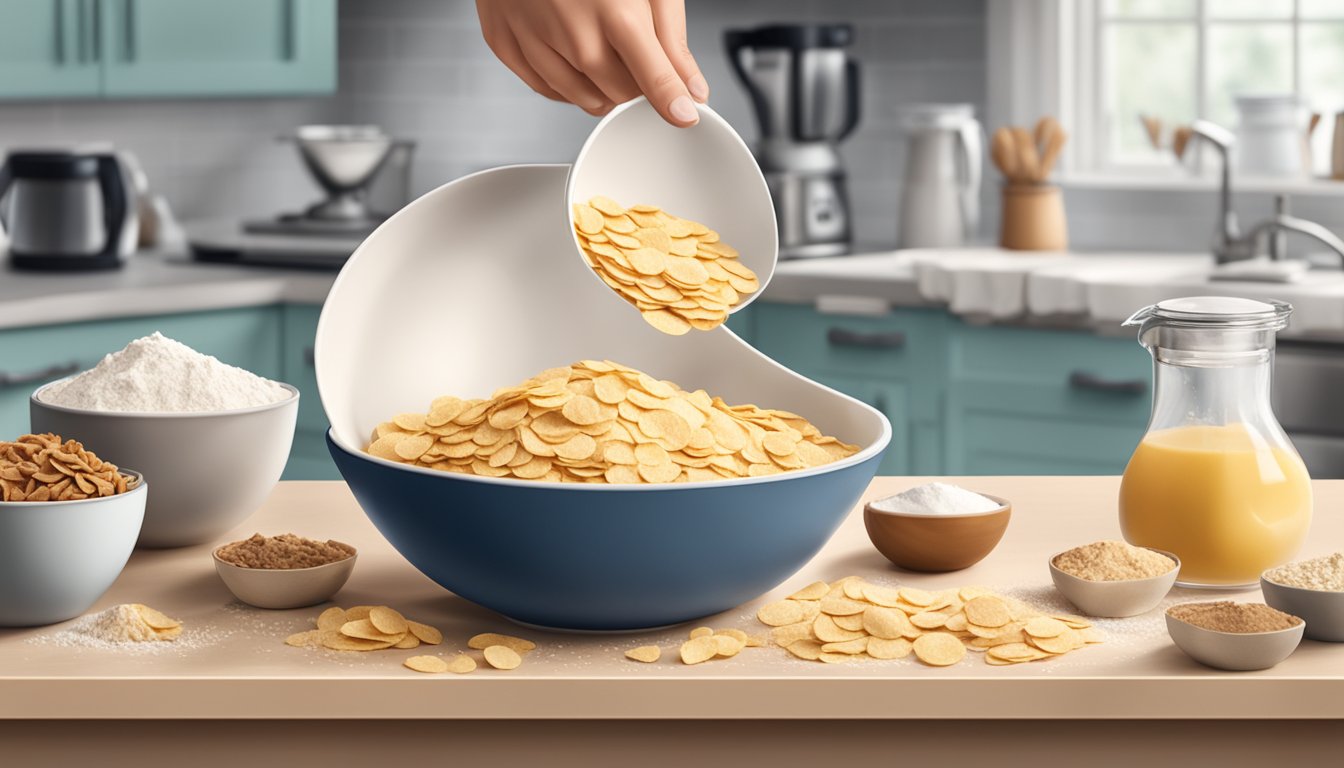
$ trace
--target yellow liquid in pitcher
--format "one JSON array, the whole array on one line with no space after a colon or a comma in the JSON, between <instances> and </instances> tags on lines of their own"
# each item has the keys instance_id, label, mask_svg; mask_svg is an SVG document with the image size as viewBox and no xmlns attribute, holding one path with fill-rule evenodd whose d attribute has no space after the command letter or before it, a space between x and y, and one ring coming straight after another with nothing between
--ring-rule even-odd
<instances>
[{"instance_id":1,"label":"yellow liquid in pitcher","mask_svg":"<svg viewBox=\"0 0 1344 768\"><path fill-rule=\"evenodd\" d=\"M1131 458L1122 481L1119 506L1122 531L1129 543L1170 551L1182 559L1180 581L1187 584L1234 585L1256 583L1262 571L1290 560L1308 532L1312 511L1310 479L1301 459L1293 451L1271 446L1243 424L1221 426L1188 426L1155 431L1146 435Z\"/></svg>"}]
</instances>

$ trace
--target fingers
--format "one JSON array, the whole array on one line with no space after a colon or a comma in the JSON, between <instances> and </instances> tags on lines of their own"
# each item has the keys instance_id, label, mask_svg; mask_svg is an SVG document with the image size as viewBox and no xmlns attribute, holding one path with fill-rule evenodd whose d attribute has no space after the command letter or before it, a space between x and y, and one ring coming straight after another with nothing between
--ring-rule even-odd
<instances>
[{"instance_id":1,"label":"fingers","mask_svg":"<svg viewBox=\"0 0 1344 768\"><path fill-rule=\"evenodd\" d=\"M523 32L518 41L522 54L535 72L556 92L565 100L576 105L591 115L602 115L609 111L616 102L611 100L587 77L543 40Z\"/></svg>"},{"instance_id":2,"label":"fingers","mask_svg":"<svg viewBox=\"0 0 1344 768\"><path fill-rule=\"evenodd\" d=\"M701 72L690 50L687 42L685 9L683 0L650 0L656 34L667 56L686 86L692 97L702 103L707 101L709 93L708 83Z\"/></svg>"},{"instance_id":3,"label":"fingers","mask_svg":"<svg viewBox=\"0 0 1344 768\"><path fill-rule=\"evenodd\" d=\"M697 124L699 117L686 85L669 59L656 35L652 13L628 9L607 19L605 23L609 26L607 36L642 92L663 118L673 125L684 127Z\"/></svg>"},{"instance_id":4,"label":"fingers","mask_svg":"<svg viewBox=\"0 0 1344 768\"><path fill-rule=\"evenodd\" d=\"M509 28L502 25L487 30L482 14L483 32L488 46L505 65L534 91L553 100L560 101L566 100L534 69L522 52L520 45Z\"/></svg>"}]
</instances>

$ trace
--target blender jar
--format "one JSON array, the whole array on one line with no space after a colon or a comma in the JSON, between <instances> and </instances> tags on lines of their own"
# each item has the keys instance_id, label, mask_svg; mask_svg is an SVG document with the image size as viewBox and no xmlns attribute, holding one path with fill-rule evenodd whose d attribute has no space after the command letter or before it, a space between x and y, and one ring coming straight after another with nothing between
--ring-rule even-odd
<instances>
[{"instance_id":1,"label":"blender jar","mask_svg":"<svg viewBox=\"0 0 1344 768\"><path fill-rule=\"evenodd\" d=\"M1154 357L1154 402L1149 427L1126 468L1120 490L1119 509L1122 532L1131 544L1170 551L1182 559L1178 585L1229 588L1255 585L1262 571L1290 561L1308 532L1312 511L1311 483L1304 464L1271 411L1270 393L1276 332L1286 327L1292 307L1285 303L1222 297L1197 297L1166 300L1137 312L1124 325L1139 326L1138 339Z\"/></svg>"}]
</instances>

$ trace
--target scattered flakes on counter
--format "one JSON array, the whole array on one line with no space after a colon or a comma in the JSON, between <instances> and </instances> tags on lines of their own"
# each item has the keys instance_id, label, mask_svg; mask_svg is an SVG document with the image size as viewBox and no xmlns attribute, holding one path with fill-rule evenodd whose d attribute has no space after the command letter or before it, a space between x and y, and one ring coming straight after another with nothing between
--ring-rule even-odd
<instances>
[{"instance_id":1,"label":"scattered flakes on counter","mask_svg":"<svg viewBox=\"0 0 1344 768\"><path fill-rule=\"evenodd\" d=\"M443 673L449 671L449 664L438 656L421 655L407 658L403 663L403 666L414 671L425 673Z\"/></svg>"},{"instance_id":2,"label":"scattered flakes on counter","mask_svg":"<svg viewBox=\"0 0 1344 768\"><path fill-rule=\"evenodd\" d=\"M115 605L98 613L81 617L60 631L35 637L34 642L69 647L85 647L112 650L124 650L158 648L178 645L183 633L182 623L149 606L136 603Z\"/></svg>"},{"instance_id":3,"label":"scattered flakes on counter","mask_svg":"<svg viewBox=\"0 0 1344 768\"><path fill-rule=\"evenodd\" d=\"M1337 552L1326 556L1287 564L1266 572L1265 578L1274 583L1295 588L1335 592L1344 592L1344 552Z\"/></svg>"},{"instance_id":4,"label":"scattered flakes on counter","mask_svg":"<svg viewBox=\"0 0 1344 768\"><path fill-rule=\"evenodd\" d=\"M694 665L718 658L730 658L735 656L745 648L752 647L761 647L765 644L761 638L750 636L745 631L734 628L716 629L702 625L690 631L688 640L680 646L680 658L684 664ZM646 661L657 661L660 651L656 646L646 646L627 652L626 656L641 661L647 660L630 655L640 650L647 656L647 649L653 648L654 656Z\"/></svg>"},{"instance_id":5,"label":"scattered flakes on counter","mask_svg":"<svg viewBox=\"0 0 1344 768\"><path fill-rule=\"evenodd\" d=\"M464 400L449 395L432 401L428 414L406 413L378 426L366 453L382 459L445 471L491 477L549 481L624 484L714 481L762 476L822 465L854 455L859 449L827 435L799 415L750 405L731 406L699 389L689 393L672 383L610 361L589 360L545 371L517 386L498 390L487 400Z\"/></svg>"},{"instance_id":6,"label":"scattered flakes on counter","mask_svg":"<svg viewBox=\"0 0 1344 768\"><path fill-rule=\"evenodd\" d=\"M407 619L399 612L387 606L355 606L349 609L334 607L327 608L314 619L315 629L292 634L284 640L287 645L303 648L323 648L342 651L371 651L389 649L413 649L422 644L436 645L442 642L442 633L434 627Z\"/></svg>"},{"instance_id":7,"label":"scattered flakes on counter","mask_svg":"<svg viewBox=\"0 0 1344 768\"><path fill-rule=\"evenodd\" d=\"M293 393L280 384L198 352L181 343L156 333L133 341L121 350L107 355L93 368L69 379L48 386L41 391L42 402L81 410L127 412L215 412L259 407L289 399Z\"/></svg>"},{"instance_id":8,"label":"scattered flakes on counter","mask_svg":"<svg viewBox=\"0 0 1344 768\"><path fill-rule=\"evenodd\" d=\"M0 441L0 502L34 502L78 500L116 495L133 489L139 485L139 478L121 474L116 465L101 459L76 440L65 440L51 433L23 435L13 442Z\"/></svg>"},{"instance_id":9,"label":"scattered flakes on counter","mask_svg":"<svg viewBox=\"0 0 1344 768\"><path fill-rule=\"evenodd\" d=\"M480 633L468 639L468 647L477 650L484 650L494 646L503 646L520 653L527 652L536 649L536 644L532 641L517 637L495 633Z\"/></svg>"},{"instance_id":10,"label":"scattered flakes on counter","mask_svg":"<svg viewBox=\"0 0 1344 768\"><path fill-rule=\"evenodd\" d=\"M520 666L522 662L521 654L513 648L505 645L489 645L481 651L487 663L494 668L502 670L512 670Z\"/></svg>"},{"instance_id":11,"label":"scattered flakes on counter","mask_svg":"<svg viewBox=\"0 0 1344 768\"><path fill-rule=\"evenodd\" d=\"M681 335L693 329L710 330L721 325L742 297L761 288L756 273L738 260L738 251L720 240L719 234L700 223L679 218L650 205L636 205L627 209L608 197L598 196L585 203L573 204L574 230L580 242L585 260L598 276L629 303L639 309L645 321L664 334Z\"/></svg>"},{"instance_id":12,"label":"scattered flakes on counter","mask_svg":"<svg viewBox=\"0 0 1344 768\"><path fill-rule=\"evenodd\" d=\"M1053 561L1054 566L1063 572L1088 581L1119 581L1147 579L1168 573L1177 567L1176 562L1167 556L1142 547L1137 547L1121 541L1108 540L1091 543L1058 554Z\"/></svg>"},{"instance_id":13,"label":"scattered flakes on counter","mask_svg":"<svg viewBox=\"0 0 1344 768\"><path fill-rule=\"evenodd\" d=\"M476 661L471 657L464 653L460 653L447 662L447 671L457 674L466 674L475 670L478 666Z\"/></svg>"},{"instance_id":14,"label":"scattered flakes on counter","mask_svg":"<svg viewBox=\"0 0 1344 768\"><path fill-rule=\"evenodd\" d=\"M230 543L218 548L215 554L220 560L244 568L276 570L286 570L316 567L345 560L355 555L355 549L350 545L330 540L324 542L312 540L288 533L268 538L258 533L247 539Z\"/></svg>"},{"instance_id":15,"label":"scattered flakes on counter","mask_svg":"<svg viewBox=\"0 0 1344 768\"><path fill-rule=\"evenodd\" d=\"M1194 626L1217 632L1244 634L1271 632L1292 628L1302 623L1302 619L1259 603L1239 603L1231 601L1184 603L1170 607L1166 613L1173 618Z\"/></svg>"},{"instance_id":16,"label":"scattered flakes on counter","mask_svg":"<svg viewBox=\"0 0 1344 768\"><path fill-rule=\"evenodd\" d=\"M661 656L661 649L655 645L647 645L630 649L625 652L625 657L638 662L647 663L653 663L658 661Z\"/></svg>"},{"instance_id":17,"label":"scattered flakes on counter","mask_svg":"<svg viewBox=\"0 0 1344 768\"><path fill-rule=\"evenodd\" d=\"M950 666L961 662L967 650L985 653L987 664L999 666L1057 657L1103 639L1091 621L1070 614L1047 614L1020 600L996 594L983 587L971 586L934 592L919 589L878 586L853 575L829 584L818 581L784 599L760 607L756 618L772 628L771 641L798 658L829 663L842 663L867 659L897 659L912 655L929 666Z\"/></svg>"}]
</instances>

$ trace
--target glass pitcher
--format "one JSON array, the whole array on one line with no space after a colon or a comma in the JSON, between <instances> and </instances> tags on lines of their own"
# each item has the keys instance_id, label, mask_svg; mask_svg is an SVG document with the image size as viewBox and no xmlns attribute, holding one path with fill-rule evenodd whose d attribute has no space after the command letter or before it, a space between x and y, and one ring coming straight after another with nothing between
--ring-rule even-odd
<instances>
[{"instance_id":1,"label":"glass pitcher","mask_svg":"<svg viewBox=\"0 0 1344 768\"><path fill-rule=\"evenodd\" d=\"M1276 332L1286 327L1291 305L1223 297L1169 299L1135 313L1124 325L1139 326L1138 340L1153 354L1155 390L1151 420L1123 475L1119 500L1120 526L1129 543L1174 552L1182 561L1178 585L1229 588L1255 585L1262 571L1290 561L1307 534L1312 514L1312 496L1308 471L1272 412L1270 393Z\"/></svg>"}]
</instances>

